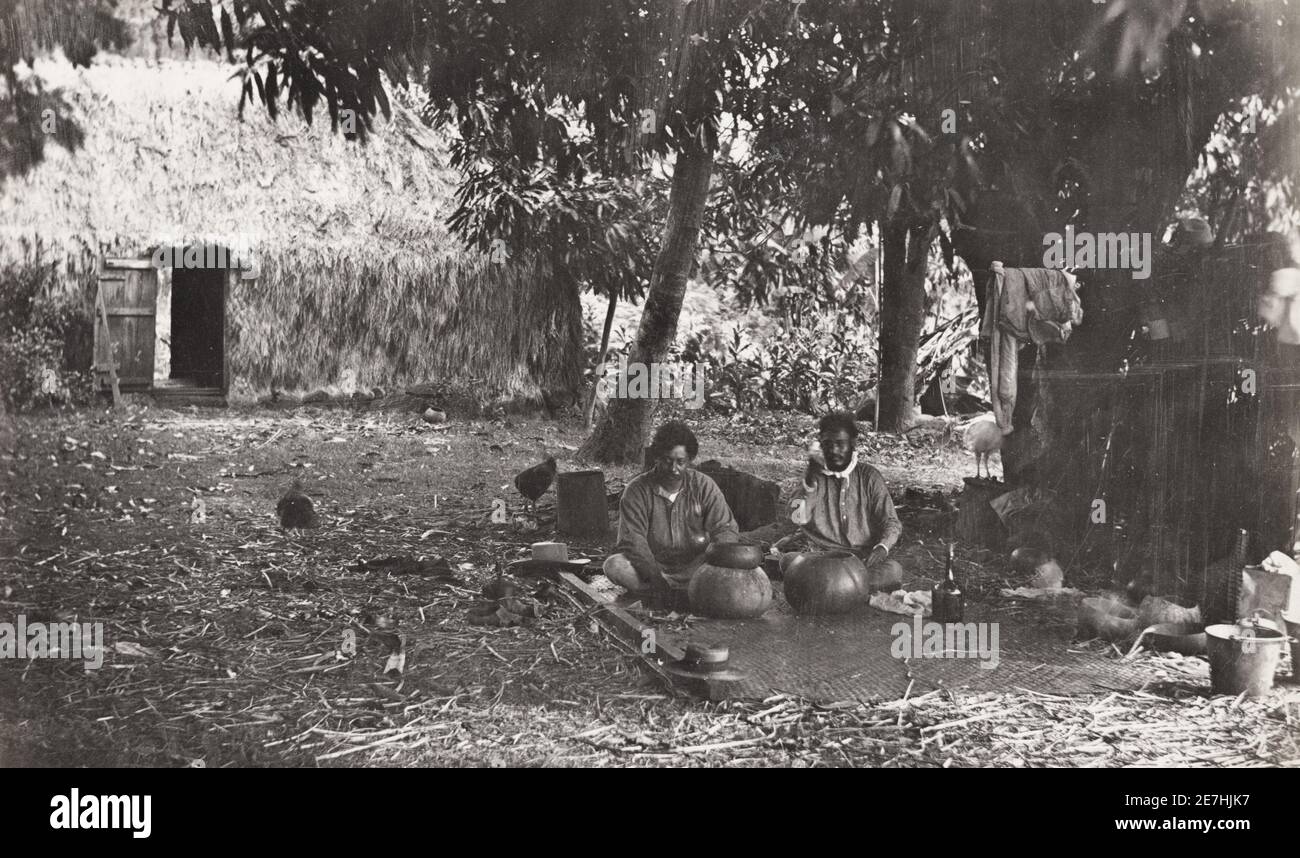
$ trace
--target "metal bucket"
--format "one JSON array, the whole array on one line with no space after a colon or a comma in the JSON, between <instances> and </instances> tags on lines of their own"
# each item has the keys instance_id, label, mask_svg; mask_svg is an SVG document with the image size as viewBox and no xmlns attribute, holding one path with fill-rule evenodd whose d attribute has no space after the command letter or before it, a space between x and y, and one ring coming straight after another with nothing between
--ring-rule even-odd
<instances>
[{"instance_id":1,"label":"metal bucket","mask_svg":"<svg viewBox=\"0 0 1300 858\"><path fill-rule=\"evenodd\" d=\"M1264 696L1271 689L1283 646L1289 639L1286 635L1267 626L1247 623L1243 624L1217 624L1206 627L1212 693L1234 695L1245 693L1252 697Z\"/></svg>"}]
</instances>

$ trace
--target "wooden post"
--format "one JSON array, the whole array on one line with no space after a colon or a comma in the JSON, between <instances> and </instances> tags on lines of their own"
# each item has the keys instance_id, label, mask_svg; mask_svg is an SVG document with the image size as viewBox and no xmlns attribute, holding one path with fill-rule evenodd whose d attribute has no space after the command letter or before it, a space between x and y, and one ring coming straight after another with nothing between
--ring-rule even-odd
<instances>
[{"instance_id":1,"label":"wooden post","mask_svg":"<svg viewBox=\"0 0 1300 858\"><path fill-rule=\"evenodd\" d=\"M557 508L557 529L559 533L572 536L605 536L609 529L604 474L599 470L565 472L558 474L556 480Z\"/></svg>"},{"instance_id":2,"label":"wooden post","mask_svg":"<svg viewBox=\"0 0 1300 858\"><path fill-rule=\"evenodd\" d=\"M883 316L881 312L881 281L883 277L883 246L882 235L878 220L872 222L872 235L875 242L874 285L875 302L877 315L876 348L877 356L877 375L874 413L872 431L879 432L879 424L881 393L881 381L882 377L881 368L883 353L879 343L879 333Z\"/></svg>"},{"instance_id":3,"label":"wooden post","mask_svg":"<svg viewBox=\"0 0 1300 858\"><path fill-rule=\"evenodd\" d=\"M114 405L114 410L121 410L124 406L121 395L118 378L116 371L116 365L107 313L103 297L102 288L96 287L96 311L98 319L98 324L102 325L106 359Z\"/></svg>"},{"instance_id":4,"label":"wooden post","mask_svg":"<svg viewBox=\"0 0 1300 858\"><path fill-rule=\"evenodd\" d=\"M956 536L967 543L994 549L1003 548L1007 534L997 514L990 505L990 501L1007 491L1006 484L967 477L963 481L965 486L958 500L958 514L956 524Z\"/></svg>"}]
</instances>

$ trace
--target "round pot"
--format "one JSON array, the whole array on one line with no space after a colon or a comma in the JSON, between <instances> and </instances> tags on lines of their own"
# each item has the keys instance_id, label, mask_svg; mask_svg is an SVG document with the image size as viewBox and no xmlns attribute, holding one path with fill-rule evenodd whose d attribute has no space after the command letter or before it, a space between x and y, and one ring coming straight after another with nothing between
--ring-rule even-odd
<instances>
[{"instance_id":1,"label":"round pot","mask_svg":"<svg viewBox=\"0 0 1300 858\"><path fill-rule=\"evenodd\" d=\"M1022 546L1012 551L1010 558L1013 569L1018 572L1024 574L1036 571L1039 567L1051 560L1047 552L1032 546Z\"/></svg>"},{"instance_id":2,"label":"round pot","mask_svg":"<svg viewBox=\"0 0 1300 858\"><path fill-rule=\"evenodd\" d=\"M704 616L722 619L746 619L761 616L771 604L773 587L762 568L738 569L704 563L692 578L688 589L691 612Z\"/></svg>"},{"instance_id":3,"label":"round pot","mask_svg":"<svg viewBox=\"0 0 1300 858\"><path fill-rule=\"evenodd\" d=\"M705 562L713 566L737 569L754 569L762 565L763 555L761 548L757 546L734 543L711 543L705 552Z\"/></svg>"},{"instance_id":4,"label":"round pot","mask_svg":"<svg viewBox=\"0 0 1300 858\"><path fill-rule=\"evenodd\" d=\"M866 600L870 592L867 569L856 555L844 550L801 554L790 562L784 573L784 596L798 614L833 614L847 612Z\"/></svg>"}]
</instances>

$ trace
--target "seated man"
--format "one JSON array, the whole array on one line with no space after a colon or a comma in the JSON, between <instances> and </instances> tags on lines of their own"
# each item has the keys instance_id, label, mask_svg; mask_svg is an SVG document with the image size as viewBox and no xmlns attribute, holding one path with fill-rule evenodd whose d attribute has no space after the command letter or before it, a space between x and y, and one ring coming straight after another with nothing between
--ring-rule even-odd
<instances>
[{"instance_id":1,"label":"seated man","mask_svg":"<svg viewBox=\"0 0 1300 858\"><path fill-rule=\"evenodd\" d=\"M629 481L621 498L616 553L605 560L604 571L608 579L633 592L684 588L703 561L703 552L710 542L737 542L738 527L720 489L712 479L690 467L698 452L698 440L685 424L674 420L658 427L651 444L653 468Z\"/></svg>"},{"instance_id":2,"label":"seated man","mask_svg":"<svg viewBox=\"0 0 1300 858\"><path fill-rule=\"evenodd\" d=\"M861 557L868 567L872 589L895 589L902 579L902 565L888 557L903 530L883 477L877 469L858 459L855 448L858 431L854 416L846 411L826 415L818 422L821 455L810 455L801 490L792 501L792 521L802 529L798 532L779 541L774 548L802 546L810 550L849 550ZM783 570L798 553L792 551L782 556Z\"/></svg>"}]
</instances>

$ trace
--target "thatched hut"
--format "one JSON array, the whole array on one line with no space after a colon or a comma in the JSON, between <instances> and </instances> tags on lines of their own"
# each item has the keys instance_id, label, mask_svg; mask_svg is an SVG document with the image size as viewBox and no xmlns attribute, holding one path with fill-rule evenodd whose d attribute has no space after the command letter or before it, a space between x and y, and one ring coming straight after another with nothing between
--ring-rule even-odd
<instances>
[{"instance_id":1,"label":"thatched hut","mask_svg":"<svg viewBox=\"0 0 1300 858\"><path fill-rule=\"evenodd\" d=\"M157 389L178 385L247 399L272 389L306 391L337 385L393 390L417 382L475 391L484 399L537 400L545 392L574 390L580 383L581 311L575 287L555 283L538 267L465 250L445 228L456 184L441 139L402 106L362 145L331 132L327 118L312 127L292 114L272 121L258 108L237 117L239 86L229 67L210 61L101 57L87 70L49 59L36 64L46 89L61 89L86 137L75 152L47 146L47 160L27 175L8 179L0 187L0 254L10 258L31 255L36 244L60 266L59 287L82 302L89 319L99 279L103 278L118 364L128 388ZM213 263L212 248L231 250L238 258Z\"/></svg>"}]
</instances>

